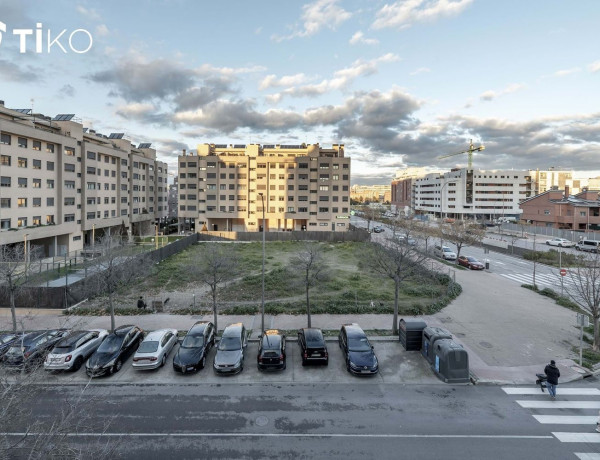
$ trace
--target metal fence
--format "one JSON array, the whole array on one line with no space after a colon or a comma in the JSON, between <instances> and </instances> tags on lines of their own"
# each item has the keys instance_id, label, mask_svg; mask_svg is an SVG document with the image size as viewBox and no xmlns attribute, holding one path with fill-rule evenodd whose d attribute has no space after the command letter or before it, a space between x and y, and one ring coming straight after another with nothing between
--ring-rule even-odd
<instances>
[{"instance_id":1,"label":"metal fence","mask_svg":"<svg viewBox=\"0 0 600 460\"><path fill-rule=\"evenodd\" d=\"M596 240L600 239L600 232L579 230L563 229L559 229L551 227L545 227L529 225L523 225L516 223L506 223L501 225L501 229L521 234L538 235L548 237L555 237L564 238L575 242L582 238L592 239Z\"/></svg>"},{"instance_id":2,"label":"metal fence","mask_svg":"<svg viewBox=\"0 0 600 460\"><path fill-rule=\"evenodd\" d=\"M266 241L306 241L337 242L344 242L348 241L359 242L370 240L370 235L366 230L352 226L350 231L339 232L303 231L277 232L266 232L264 236ZM262 232L235 232L207 231L198 234L198 241L230 240L245 241L262 241L263 236Z\"/></svg>"}]
</instances>

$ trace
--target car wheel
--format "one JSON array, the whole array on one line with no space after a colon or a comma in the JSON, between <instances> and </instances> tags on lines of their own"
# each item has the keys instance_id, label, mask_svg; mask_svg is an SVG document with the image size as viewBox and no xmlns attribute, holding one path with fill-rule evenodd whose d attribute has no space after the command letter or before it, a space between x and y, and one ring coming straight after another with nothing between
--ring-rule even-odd
<instances>
[{"instance_id":1,"label":"car wheel","mask_svg":"<svg viewBox=\"0 0 600 460\"><path fill-rule=\"evenodd\" d=\"M119 371L122 367L122 363L121 359L118 359L115 364L113 369L113 373L115 373Z\"/></svg>"},{"instance_id":2,"label":"car wheel","mask_svg":"<svg viewBox=\"0 0 600 460\"><path fill-rule=\"evenodd\" d=\"M206 362L206 356L204 356L201 361L200 366L201 369L204 369Z\"/></svg>"},{"instance_id":3,"label":"car wheel","mask_svg":"<svg viewBox=\"0 0 600 460\"><path fill-rule=\"evenodd\" d=\"M81 367L83 363L83 359L80 355L75 361L71 369L74 372L78 371Z\"/></svg>"},{"instance_id":4,"label":"car wheel","mask_svg":"<svg viewBox=\"0 0 600 460\"><path fill-rule=\"evenodd\" d=\"M549 242L545 242L547 243L545 244L549 246L551 244Z\"/></svg>"},{"instance_id":5,"label":"car wheel","mask_svg":"<svg viewBox=\"0 0 600 460\"><path fill-rule=\"evenodd\" d=\"M559 246L557 247L561 247L562 249L563 245L562 243L557 245Z\"/></svg>"},{"instance_id":6,"label":"car wheel","mask_svg":"<svg viewBox=\"0 0 600 460\"><path fill-rule=\"evenodd\" d=\"M307 364L307 363L303 358L302 360L302 366L306 366Z\"/></svg>"},{"instance_id":7,"label":"car wheel","mask_svg":"<svg viewBox=\"0 0 600 460\"><path fill-rule=\"evenodd\" d=\"M165 365L166 361L166 355L163 355L163 356L160 367L163 367Z\"/></svg>"}]
</instances>

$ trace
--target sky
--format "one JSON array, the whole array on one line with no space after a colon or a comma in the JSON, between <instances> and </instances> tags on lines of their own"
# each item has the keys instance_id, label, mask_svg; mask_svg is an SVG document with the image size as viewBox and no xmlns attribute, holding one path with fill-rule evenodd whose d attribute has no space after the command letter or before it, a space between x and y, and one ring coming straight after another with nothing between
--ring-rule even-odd
<instances>
[{"instance_id":1,"label":"sky","mask_svg":"<svg viewBox=\"0 0 600 460\"><path fill-rule=\"evenodd\" d=\"M81 1L73 0L0 0L0 21L6 26L0 44L0 97L9 108L31 108L48 116L72 112L87 126L102 133L123 132L134 143L151 142L159 160L167 162L173 172L182 149L194 150L199 143L344 144L346 155L352 157L352 184L388 184L400 168L424 165L436 169L467 166L465 153L444 159L437 157L467 149L471 139L486 150L474 154L475 169L545 169L550 167L581 170L600 170L600 28L600 3L596 0L401 0L397 1L319 0L310 2L271 0L200 1L196 0ZM35 51L37 23L41 32L41 52ZM19 29L33 29L32 36L20 35ZM47 47L64 30L58 43Z\"/></svg>"}]
</instances>

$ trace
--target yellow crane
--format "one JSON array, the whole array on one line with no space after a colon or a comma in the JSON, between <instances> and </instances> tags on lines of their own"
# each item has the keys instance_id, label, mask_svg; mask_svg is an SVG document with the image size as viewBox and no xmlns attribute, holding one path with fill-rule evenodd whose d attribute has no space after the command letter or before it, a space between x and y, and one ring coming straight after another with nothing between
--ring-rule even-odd
<instances>
[{"instance_id":1,"label":"yellow crane","mask_svg":"<svg viewBox=\"0 0 600 460\"><path fill-rule=\"evenodd\" d=\"M472 160L473 152L479 151L483 151L485 148L482 144L478 147L474 147L474 146L471 138L469 148L465 150L458 152L452 153L447 155L439 156L436 158L440 159L466 153L468 154L468 169L472 169Z\"/></svg>"}]
</instances>

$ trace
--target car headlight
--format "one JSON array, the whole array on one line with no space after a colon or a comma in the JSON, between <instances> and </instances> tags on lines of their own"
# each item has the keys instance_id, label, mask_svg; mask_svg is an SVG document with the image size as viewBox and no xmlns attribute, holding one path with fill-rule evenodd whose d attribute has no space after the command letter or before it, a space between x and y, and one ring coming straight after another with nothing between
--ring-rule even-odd
<instances>
[{"instance_id":1,"label":"car headlight","mask_svg":"<svg viewBox=\"0 0 600 460\"><path fill-rule=\"evenodd\" d=\"M103 367L110 367L114 365L116 361L116 358L113 359L104 365Z\"/></svg>"},{"instance_id":2,"label":"car headlight","mask_svg":"<svg viewBox=\"0 0 600 460\"><path fill-rule=\"evenodd\" d=\"M361 367L356 364L350 361L349 364L351 368L352 368L359 369L357 368Z\"/></svg>"}]
</instances>

